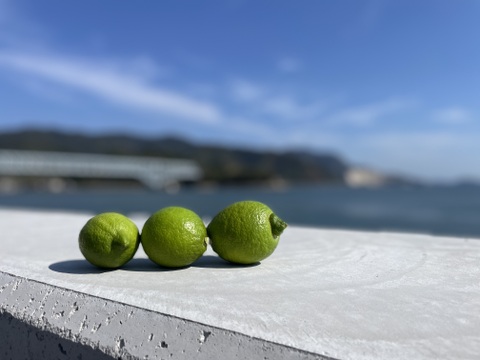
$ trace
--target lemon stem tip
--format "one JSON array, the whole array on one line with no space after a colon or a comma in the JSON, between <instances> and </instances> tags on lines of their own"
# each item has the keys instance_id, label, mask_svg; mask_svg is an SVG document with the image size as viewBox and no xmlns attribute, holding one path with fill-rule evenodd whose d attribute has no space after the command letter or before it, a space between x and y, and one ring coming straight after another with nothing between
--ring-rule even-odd
<instances>
[{"instance_id":1,"label":"lemon stem tip","mask_svg":"<svg viewBox=\"0 0 480 360\"><path fill-rule=\"evenodd\" d=\"M275 237L279 237L283 232L287 226L287 223L286 223L276 215L272 213L269 218L271 226L273 236Z\"/></svg>"}]
</instances>

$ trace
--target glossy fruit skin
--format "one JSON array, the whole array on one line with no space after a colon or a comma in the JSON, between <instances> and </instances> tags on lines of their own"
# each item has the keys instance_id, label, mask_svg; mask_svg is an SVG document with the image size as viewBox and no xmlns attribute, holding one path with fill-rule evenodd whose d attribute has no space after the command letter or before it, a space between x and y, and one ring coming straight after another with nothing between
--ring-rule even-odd
<instances>
[{"instance_id":1,"label":"glossy fruit skin","mask_svg":"<svg viewBox=\"0 0 480 360\"><path fill-rule=\"evenodd\" d=\"M134 257L140 243L140 235L137 226L128 218L122 214L111 212L99 214L88 220L81 230L78 239L80 251L87 261L100 268L115 269L124 265Z\"/></svg>"},{"instance_id":2,"label":"glossy fruit skin","mask_svg":"<svg viewBox=\"0 0 480 360\"><path fill-rule=\"evenodd\" d=\"M212 249L223 259L233 263L249 265L263 260L272 254L278 245L280 235L287 225L282 220L278 218L268 206L262 203L255 201L243 201L232 204L221 211L212 219L207 228L207 231Z\"/></svg>"},{"instance_id":3,"label":"glossy fruit skin","mask_svg":"<svg viewBox=\"0 0 480 360\"><path fill-rule=\"evenodd\" d=\"M201 218L194 212L185 208L172 206L160 210L150 216L145 223L142 230L142 246L149 259L159 265L164 267L175 268L188 266L197 260L206 251L207 245L206 239L207 237L206 228Z\"/></svg>"}]
</instances>

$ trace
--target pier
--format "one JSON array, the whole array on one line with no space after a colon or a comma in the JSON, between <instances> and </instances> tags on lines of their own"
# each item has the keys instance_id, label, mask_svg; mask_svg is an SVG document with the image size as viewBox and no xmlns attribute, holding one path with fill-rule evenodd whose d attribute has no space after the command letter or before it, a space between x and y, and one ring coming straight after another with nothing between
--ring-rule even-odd
<instances>
[{"instance_id":1,"label":"pier","mask_svg":"<svg viewBox=\"0 0 480 360\"><path fill-rule=\"evenodd\" d=\"M138 181L150 189L157 190L161 189L168 185L182 181L195 181L201 178L202 172L198 165L193 161L181 159L172 159L98 154L76 153L29 151L11 150L0 150L0 176L19 176L42 177L74 178L112 179L123 180L127 179Z\"/></svg>"}]
</instances>

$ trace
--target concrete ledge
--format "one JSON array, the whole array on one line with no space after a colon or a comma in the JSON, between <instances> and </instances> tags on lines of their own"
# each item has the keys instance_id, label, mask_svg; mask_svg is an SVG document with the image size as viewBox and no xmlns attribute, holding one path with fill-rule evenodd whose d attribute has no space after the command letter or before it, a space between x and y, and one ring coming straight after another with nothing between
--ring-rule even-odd
<instances>
[{"instance_id":1,"label":"concrete ledge","mask_svg":"<svg viewBox=\"0 0 480 360\"><path fill-rule=\"evenodd\" d=\"M100 359L168 359L315 359L319 356L307 352L258 339L234 332L139 308L22 278L4 273L0 273L0 327L2 335L0 339L0 359L65 359L69 358Z\"/></svg>"},{"instance_id":2,"label":"concrete ledge","mask_svg":"<svg viewBox=\"0 0 480 360\"><path fill-rule=\"evenodd\" d=\"M6 313L0 313L0 332L2 336L0 340L0 357L3 359L66 359L70 358L83 359L112 360L113 358L99 351L78 342L67 340L52 332L45 330L41 330L35 327L17 319Z\"/></svg>"},{"instance_id":3,"label":"concrete ledge","mask_svg":"<svg viewBox=\"0 0 480 360\"><path fill-rule=\"evenodd\" d=\"M77 246L78 231L92 214L0 210L2 237L0 241L0 359L41 358L204 359L406 359L436 359L440 358L477 359L480 352L480 240L404 234L337 231L294 227L287 229L276 252L259 266L236 267L224 262L211 252L187 269L168 271L152 264L142 251L122 270L100 271L83 260ZM141 228L146 218L133 218Z\"/></svg>"}]
</instances>

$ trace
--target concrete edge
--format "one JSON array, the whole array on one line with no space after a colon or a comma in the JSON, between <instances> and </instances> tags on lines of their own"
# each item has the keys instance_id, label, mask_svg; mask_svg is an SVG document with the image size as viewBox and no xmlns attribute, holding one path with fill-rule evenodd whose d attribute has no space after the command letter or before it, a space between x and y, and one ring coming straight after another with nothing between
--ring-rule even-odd
<instances>
[{"instance_id":1,"label":"concrete edge","mask_svg":"<svg viewBox=\"0 0 480 360\"><path fill-rule=\"evenodd\" d=\"M0 358L5 360L44 359L54 360L59 359L68 359L72 355L76 359L112 360L114 358L104 353L97 349L68 340L45 330L41 330L19 320L7 313L0 313L0 333L2 336L0 339Z\"/></svg>"},{"instance_id":2,"label":"concrete edge","mask_svg":"<svg viewBox=\"0 0 480 360\"><path fill-rule=\"evenodd\" d=\"M28 357L17 354L44 354L44 358L93 358L106 359L110 358L121 359L230 359L312 359L333 360L333 358L313 353L228 330L161 313L55 286L0 271L0 329L8 328L9 336L0 338L0 355L13 359Z\"/></svg>"}]
</instances>

